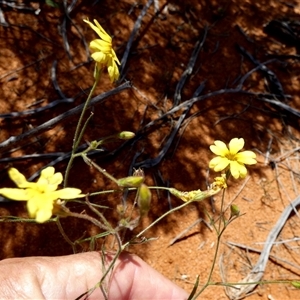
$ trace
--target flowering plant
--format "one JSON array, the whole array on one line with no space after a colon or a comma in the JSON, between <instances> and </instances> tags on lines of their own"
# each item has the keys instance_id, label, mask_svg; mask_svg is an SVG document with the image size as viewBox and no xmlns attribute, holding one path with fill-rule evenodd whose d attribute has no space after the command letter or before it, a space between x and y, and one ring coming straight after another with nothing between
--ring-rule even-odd
<instances>
[{"instance_id":1,"label":"flowering plant","mask_svg":"<svg viewBox=\"0 0 300 300\"><path fill-rule=\"evenodd\" d=\"M14 181L18 188L0 188L0 194L12 200L23 201L27 201L27 206L28 212L31 218L35 218L38 223L43 223L51 218L54 205L55 202L60 199L74 199L80 197L84 197L80 189L74 188L65 188L57 190L59 184L61 184L63 180L63 176L60 172L56 173L54 167L48 167L41 171L41 174L37 182L28 182L23 174L20 173L17 169L13 168L9 169L9 175L12 181Z\"/></svg>"}]
</instances>

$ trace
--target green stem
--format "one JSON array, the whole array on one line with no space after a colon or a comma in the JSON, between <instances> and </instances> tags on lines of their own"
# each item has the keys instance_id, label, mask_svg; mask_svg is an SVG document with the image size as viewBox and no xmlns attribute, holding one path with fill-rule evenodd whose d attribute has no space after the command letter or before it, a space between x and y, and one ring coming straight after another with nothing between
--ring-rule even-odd
<instances>
[{"instance_id":1,"label":"green stem","mask_svg":"<svg viewBox=\"0 0 300 300\"><path fill-rule=\"evenodd\" d=\"M110 231L111 233L115 233L114 229L112 227L108 221L106 219L102 213L93 207L93 205L89 202L88 195L86 198L86 202L88 206L94 213L100 217L107 229L107 231ZM98 220L97 221L98 223Z\"/></svg>"},{"instance_id":2,"label":"green stem","mask_svg":"<svg viewBox=\"0 0 300 300\"><path fill-rule=\"evenodd\" d=\"M181 209L182 208L186 206L192 202L186 202L181 205L168 211L162 215L145 228L134 237L133 240L131 240L126 243L122 246L122 249L124 249L129 246L131 242L135 239L139 238L140 237L148 230L165 217L174 212ZM165 188L163 189L167 189L169 188Z\"/></svg>"},{"instance_id":3,"label":"green stem","mask_svg":"<svg viewBox=\"0 0 300 300\"><path fill-rule=\"evenodd\" d=\"M121 189L115 189L113 190L107 190L96 192L90 193L89 196L94 196L98 195L114 193L119 193L124 191ZM154 189L167 190L168 192L169 188L156 186L152 186L147 187L150 189ZM134 191L138 189L139 188L133 187L131 188L125 188L129 191Z\"/></svg>"},{"instance_id":4,"label":"green stem","mask_svg":"<svg viewBox=\"0 0 300 300\"><path fill-rule=\"evenodd\" d=\"M214 255L213 260L208 278L206 282L201 289L193 298L193 299L197 299L198 297L210 284L212 276L215 266L219 249L220 244L220 240L223 232L224 232L225 228L223 228L223 229L220 233L217 238L216 249Z\"/></svg>"},{"instance_id":5,"label":"green stem","mask_svg":"<svg viewBox=\"0 0 300 300\"><path fill-rule=\"evenodd\" d=\"M108 231L113 234L113 232L111 232L111 228L109 228L100 222L96 219L88 215L79 213L72 212L68 212L67 215L67 216L72 217L88 220L89 221L98 227L104 230Z\"/></svg>"},{"instance_id":6,"label":"green stem","mask_svg":"<svg viewBox=\"0 0 300 300\"><path fill-rule=\"evenodd\" d=\"M90 165L94 167L99 171L105 176L117 184L118 184L118 180L108 173L106 170L102 168L91 160L92 159L89 159L85 153L82 153L81 155L84 161Z\"/></svg>"},{"instance_id":7,"label":"green stem","mask_svg":"<svg viewBox=\"0 0 300 300\"><path fill-rule=\"evenodd\" d=\"M223 228L226 224L225 225L224 214L223 208L224 206L225 190L224 188L222 195L221 202L220 215L219 219L218 234L218 236L221 230L221 226L223 220Z\"/></svg>"},{"instance_id":8,"label":"green stem","mask_svg":"<svg viewBox=\"0 0 300 300\"><path fill-rule=\"evenodd\" d=\"M76 249L75 245L69 238L66 234L61 224L59 216L57 216L56 219L56 223L59 230L61 234L67 243L72 247L73 253L76 253Z\"/></svg>"},{"instance_id":9,"label":"green stem","mask_svg":"<svg viewBox=\"0 0 300 300\"><path fill-rule=\"evenodd\" d=\"M91 101L92 97L100 78L100 73L99 76L96 76L95 81L83 108L77 124L74 136L71 156L66 169L64 179L64 187L68 186L67 185L68 180L71 167L75 158L74 155L81 140L83 134L82 125L83 120L87 109Z\"/></svg>"},{"instance_id":10,"label":"green stem","mask_svg":"<svg viewBox=\"0 0 300 300\"><path fill-rule=\"evenodd\" d=\"M113 258L108 267L103 274L99 282L93 287L86 292L82 294L74 300L78 300L83 298L83 296L88 296L92 294L97 288L101 288L102 284L105 279L115 266L116 262L120 255L123 250L123 247L119 247ZM120 240L119 240L117 235L115 235L118 241L119 246L120 244ZM105 256L105 255L104 251L102 255ZM89 297L84 298L85 299Z\"/></svg>"},{"instance_id":11,"label":"green stem","mask_svg":"<svg viewBox=\"0 0 300 300\"><path fill-rule=\"evenodd\" d=\"M76 146L75 147L75 152L79 144L82 139L84 133L87 126L87 125L92 117L93 117L94 113L92 112L89 117L88 117L84 123L84 124L77 138L78 142Z\"/></svg>"},{"instance_id":12,"label":"green stem","mask_svg":"<svg viewBox=\"0 0 300 300\"><path fill-rule=\"evenodd\" d=\"M217 257L219 250L221 238L226 228L226 223L223 224L223 228L221 229L222 220L224 219L223 216L223 211L225 192L225 188L223 191L221 205L221 209L220 213L221 215L219 219L219 225L217 230L216 231L217 235L217 239L216 248L214 254L213 260L208 277L206 282L202 287L198 293L193 297L193 299L197 299L202 292L210 285L211 285L211 280L216 263ZM215 225L214 228L216 229Z\"/></svg>"}]
</instances>

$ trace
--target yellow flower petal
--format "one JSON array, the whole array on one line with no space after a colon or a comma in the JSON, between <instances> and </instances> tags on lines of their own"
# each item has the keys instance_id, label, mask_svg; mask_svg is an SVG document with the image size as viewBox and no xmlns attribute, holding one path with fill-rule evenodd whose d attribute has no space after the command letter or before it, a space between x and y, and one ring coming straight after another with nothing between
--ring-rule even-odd
<instances>
[{"instance_id":1,"label":"yellow flower petal","mask_svg":"<svg viewBox=\"0 0 300 300\"><path fill-rule=\"evenodd\" d=\"M218 172L224 170L229 165L230 161L225 157L217 156L210 161L209 166L210 168L214 169L215 172Z\"/></svg>"},{"instance_id":2,"label":"yellow flower petal","mask_svg":"<svg viewBox=\"0 0 300 300\"><path fill-rule=\"evenodd\" d=\"M255 158L256 158L256 154L254 152L250 151L242 151L244 152L237 153L235 157L238 162L245 164L250 164L248 165L256 164L257 162Z\"/></svg>"},{"instance_id":3,"label":"yellow flower petal","mask_svg":"<svg viewBox=\"0 0 300 300\"><path fill-rule=\"evenodd\" d=\"M96 25L96 27L94 24L87 20L82 20L87 23L88 23L91 28L98 34L100 38L107 42L111 43L111 38L102 27L98 22L99 21L95 20L94 21Z\"/></svg>"},{"instance_id":4,"label":"yellow flower petal","mask_svg":"<svg viewBox=\"0 0 300 300\"><path fill-rule=\"evenodd\" d=\"M119 61L115 52L114 49L111 49L112 56L114 61L119 65L120 65L120 61Z\"/></svg>"},{"instance_id":5,"label":"yellow flower petal","mask_svg":"<svg viewBox=\"0 0 300 300\"><path fill-rule=\"evenodd\" d=\"M108 70L109 76L111 80L111 82L113 82L119 78L119 70L115 62L114 63L113 59L110 66L108 66Z\"/></svg>"},{"instance_id":6,"label":"yellow flower petal","mask_svg":"<svg viewBox=\"0 0 300 300\"><path fill-rule=\"evenodd\" d=\"M241 164L236 161L232 161L231 163L230 161L230 171L232 175L235 179L238 179L239 177L244 178L246 176L247 172L247 171L246 167L242 164Z\"/></svg>"},{"instance_id":7,"label":"yellow flower petal","mask_svg":"<svg viewBox=\"0 0 300 300\"><path fill-rule=\"evenodd\" d=\"M101 34L98 35L104 40L110 43L111 43L112 39L111 38L99 23L96 19L94 19L94 23L95 23L98 29Z\"/></svg>"},{"instance_id":8,"label":"yellow flower petal","mask_svg":"<svg viewBox=\"0 0 300 300\"><path fill-rule=\"evenodd\" d=\"M56 173L54 167L48 167L44 169L41 172L40 178L38 179L37 184L41 181L46 180L47 183L51 185L57 185L57 186L62 183L63 177L61 173L60 172Z\"/></svg>"},{"instance_id":9,"label":"yellow flower petal","mask_svg":"<svg viewBox=\"0 0 300 300\"><path fill-rule=\"evenodd\" d=\"M90 47L92 51L98 51L102 52L107 55L111 55L111 49L112 51L111 45L104 41L99 39L97 39L90 42Z\"/></svg>"},{"instance_id":10,"label":"yellow flower petal","mask_svg":"<svg viewBox=\"0 0 300 300\"><path fill-rule=\"evenodd\" d=\"M225 143L221 141L217 140L213 143L216 145L212 145L211 144L210 149L214 154L221 156L225 156L229 151Z\"/></svg>"},{"instance_id":11,"label":"yellow flower petal","mask_svg":"<svg viewBox=\"0 0 300 300\"><path fill-rule=\"evenodd\" d=\"M79 198L86 196L83 194L81 194L81 190L76 188L63 188L65 189L58 190L52 193L54 194L56 199L72 199Z\"/></svg>"},{"instance_id":12,"label":"yellow flower petal","mask_svg":"<svg viewBox=\"0 0 300 300\"><path fill-rule=\"evenodd\" d=\"M52 167L48 167L41 171L41 173L40 177L35 185L36 185L36 189L40 191L45 193L54 191L57 189L58 185L62 183L63 178L62 174L60 172L56 173L55 174L55 169Z\"/></svg>"},{"instance_id":13,"label":"yellow flower petal","mask_svg":"<svg viewBox=\"0 0 300 300\"><path fill-rule=\"evenodd\" d=\"M32 186L36 185L35 184L27 181L24 175L18 171L18 170L14 168L10 168L8 171L9 176L12 181L20 188L26 188Z\"/></svg>"},{"instance_id":14,"label":"yellow flower petal","mask_svg":"<svg viewBox=\"0 0 300 300\"><path fill-rule=\"evenodd\" d=\"M95 61L101 64L107 64L107 55L103 54L105 53L99 52L93 52L95 53L91 54L91 56L94 60Z\"/></svg>"},{"instance_id":15,"label":"yellow flower petal","mask_svg":"<svg viewBox=\"0 0 300 300\"><path fill-rule=\"evenodd\" d=\"M31 218L35 218L38 223L42 223L50 219L52 215L53 205L53 201L48 198L45 196L36 196L32 198L27 202L27 207L29 215Z\"/></svg>"},{"instance_id":16,"label":"yellow flower petal","mask_svg":"<svg viewBox=\"0 0 300 300\"><path fill-rule=\"evenodd\" d=\"M36 222L39 223L43 223L47 221L51 218L52 214L52 209L50 210L39 210L35 213L37 214L32 218L35 218Z\"/></svg>"},{"instance_id":17,"label":"yellow flower petal","mask_svg":"<svg viewBox=\"0 0 300 300\"><path fill-rule=\"evenodd\" d=\"M0 194L9 199L13 200L22 201L26 201L30 199L31 195L28 191L24 189L12 188L1 188L0 190Z\"/></svg>"},{"instance_id":18,"label":"yellow flower petal","mask_svg":"<svg viewBox=\"0 0 300 300\"><path fill-rule=\"evenodd\" d=\"M58 172L54 174L53 175L52 177L48 177L47 180L48 180L48 184L51 185L57 186L62 183L63 179L63 177L61 173L59 172Z\"/></svg>"},{"instance_id":19,"label":"yellow flower petal","mask_svg":"<svg viewBox=\"0 0 300 300\"><path fill-rule=\"evenodd\" d=\"M40 178L46 178L44 179L50 178L54 175L55 171L54 167L50 167L52 166L48 167L42 170L41 173Z\"/></svg>"},{"instance_id":20,"label":"yellow flower petal","mask_svg":"<svg viewBox=\"0 0 300 300\"><path fill-rule=\"evenodd\" d=\"M236 152L239 152L244 146L244 139L242 138L238 139L240 138L235 138L231 140L229 144L229 151L231 155L234 155L238 153Z\"/></svg>"}]
</instances>

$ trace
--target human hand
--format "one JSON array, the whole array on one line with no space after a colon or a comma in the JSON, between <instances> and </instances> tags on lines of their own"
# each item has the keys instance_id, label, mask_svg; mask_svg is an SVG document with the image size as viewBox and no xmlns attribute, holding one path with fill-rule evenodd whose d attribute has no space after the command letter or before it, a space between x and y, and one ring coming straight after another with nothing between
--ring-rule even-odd
<instances>
[{"instance_id":1,"label":"human hand","mask_svg":"<svg viewBox=\"0 0 300 300\"><path fill-rule=\"evenodd\" d=\"M85 253L55 257L31 257L6 259L0 262L0 299L75 299L95 286L102 276L102 266L101 255L97 252L89 252ZM182 289L152 268L137 256L127 253L122 253L116 262L114 270L109 282L108 295L108 299L121 300L138 300L155 299L182 300L188 298L188 294ZM101 291L98 287L87 299L105 299ZM108 260L113 259L109 255Z\"/></svg>"}]
</instances>

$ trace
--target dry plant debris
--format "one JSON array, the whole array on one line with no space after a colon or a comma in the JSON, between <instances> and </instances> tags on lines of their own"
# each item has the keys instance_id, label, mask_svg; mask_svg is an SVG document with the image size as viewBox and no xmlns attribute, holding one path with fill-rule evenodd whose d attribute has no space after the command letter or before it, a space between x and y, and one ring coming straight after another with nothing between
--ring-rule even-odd
<instances>
[{"instance_id":1,"label":"dry plant debris","mask_svg":"<svg viewBox=\"0 0 300 300\"><path fill-rule=\"evenodd\" d=\"M213 275L214 282L232 282L284 279L299 279L299 219L297 211L299 192L299 103L300 99L299 46L299 21L300 7L298 1L261 3L257 1L143 1L63 1L55 8L43 2L0 1L0 78L2 86L0 147L1 179L3 184L8 182L7 169L12 166L33 175L29 180L38 177L42 167L51 166L63 171L70 156L73 134L78 116L93 82L93 63L89 57L88 42L92 37L81 20L97 18L113 38L121 64L119 81L114 87L109 80L103 80L89 106L93 116L79 149L86 150L93 141L122 130L129 130L136 133L135 138L92 152L90 157L103 167L120 177L131 175L134 169L144 168L147 184L156 183L184 190L206 189L213 175L208 173L209 146L215 140L229 141L235 137L244 137L247 148L257 152L259 165L254 168L242 186L230 186L225 204L237 203L243 215L229 226L222 239L224 243L220 249L221 267L216 269ZM205 281L211 263L216 237L200 219L207 220L204 209L218 217L220 197L216 196L210 201L194 204L160 222L147 236L159 239L132 249L158 270L186 289L191 290L198 273L201 282ZM55 225L18 224L13 223L0 223L0 258L36 255L58 255L71 253L70 245L61 238ZM274 285L226 287L227 297L221 285L207 288L201 296L205 299L226 298L239 299L254 291L247 299L257 299L259 295L276 299L296 299L298 294L296 289L278 284ZM91 170L83 170L83 164L79 162L74 165L70 181L72 185L84 190L87 186L93 189L107 188L111 184ZM160 191L156 193L145 226L169 209L178 205L178 200ZM95 227L75 220L66 222L68 236L75 240L95 233ZM0 215L25 215L24 206L1 202ZM106 199L98 197L95 202L102 205L124 203L127 193ZM172 240L181 232L185 234L176 241ZM117 222L117 215L111 215L112 222ZM254 252L252 247L260 251L260 257ZM258 242L266 244L259 250ZM237 249L241 244L246 247Z\"/></svg>"}]
</instances>

